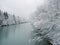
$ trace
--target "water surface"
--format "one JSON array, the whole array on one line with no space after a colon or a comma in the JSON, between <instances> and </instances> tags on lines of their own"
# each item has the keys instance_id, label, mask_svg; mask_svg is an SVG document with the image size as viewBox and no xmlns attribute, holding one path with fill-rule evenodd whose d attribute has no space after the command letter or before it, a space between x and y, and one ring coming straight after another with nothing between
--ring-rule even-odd
<instances>
[{"instance_id":1,"label":"water surface","mask_svg":"<svg viewBox=\"0 0 60 45\"><path fill-rule=\"evenodd\" d=\"M25 23L27 24L14 25L4 27L0 27L0 45L47 45L49 44L45 41L39 42L34 42L36 43L32 42L31 44L29 40L31 39L31 32L33 28L32 27L29 23Z\"/></svg>"},{"instance_id":2,"label":"water surface","mask_svg":"<svg viewBox=\"0 0 60 45\"><path fill-rule=\"evenodd\" d=\"M31 28L30 24L21 24L19 25L15 25L3 27L0 28L0 45L30 45L29 42L31 29L32 27Z\"/></svg>"}]
</instances>

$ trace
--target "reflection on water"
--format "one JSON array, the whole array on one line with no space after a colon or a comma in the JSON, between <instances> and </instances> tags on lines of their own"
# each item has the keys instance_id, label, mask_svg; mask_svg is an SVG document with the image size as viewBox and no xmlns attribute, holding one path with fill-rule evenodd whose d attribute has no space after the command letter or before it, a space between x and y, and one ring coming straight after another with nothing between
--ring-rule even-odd
<instances>
[{"instance_id":1,"label":"reflection on water","mask_svg":"<svg viewBox=\"0 0 60 45\"><path fill-rule=\"evenodd\" d=\"M31 28L30 24L23 24L19 25L13 25L15 26L11 25L13 26L1 27L0 30L0 45L30 45L28 41L30 38L30 34Z\"/></svg>"},{"instance_id":2,"label":"reflection on water","mask_svg":"<svg viewBox=\"0 0 60 45\"><path fill-rule=\"evenodd\" d=\"M37 42L37 40L34 44L34 40L31 44L29 41L29 40L31 37L32 26L29 24L23 24L19 25L15 25L3 27L0 27L0 45L48 45L46 40L44 43L44 41L40 42Z\"/></svg>"},{"instance_id":3,"label":"reflection on water","mask_svg":"<svg viewBox=\"0 0 60 45\"><path fill-rule=\"evenodd\" d=\"M11 33L11 36L13 32L14 33L16 29L16 26L9 26L11 27L5 26L7 27L0 27L0 45L5 45L5 41L6 42L6 44L9 37Z\"/></svg>"}]
</instances>

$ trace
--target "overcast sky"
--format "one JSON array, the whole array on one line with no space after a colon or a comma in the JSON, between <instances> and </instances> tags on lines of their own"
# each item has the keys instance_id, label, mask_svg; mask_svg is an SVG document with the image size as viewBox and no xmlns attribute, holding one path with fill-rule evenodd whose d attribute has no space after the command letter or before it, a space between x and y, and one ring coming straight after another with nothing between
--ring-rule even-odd
<instances>
[{"instance_id":1,"label":"overcast sky","mask_svg":"<svg viewBox=\"0 0 60 45\"><path fill-rule=\"evenodd\" d=\"M6 11L11 14L14 14L18 16L27 17L31 14L30 13L36 9L38 5L42 5L44 2L44 0L0 0L0 9Z\"/></svg>"}]
</instances>

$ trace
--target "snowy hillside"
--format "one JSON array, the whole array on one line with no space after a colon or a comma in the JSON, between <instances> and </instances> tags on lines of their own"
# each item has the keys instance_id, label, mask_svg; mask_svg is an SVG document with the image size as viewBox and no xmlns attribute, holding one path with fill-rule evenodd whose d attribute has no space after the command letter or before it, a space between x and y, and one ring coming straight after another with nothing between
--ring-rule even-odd
<instances>
[{"instance_id":1,"label":"snowy hillside","mask_svg":"<svg viewBox=\"0 0 60 45\"><path fill-rule=\"evenodd\" d=\"M33 35L35 40L40 41L42 41L39 39L47 39L47 40L51 42L49 43L52 43L54 45L60 45L60 0L47 0L47 4L41 6L37 8L37 9L33 14L32 18L30 19L32 19L31 23L34 28L34 29L33 33L34 31L34 35Z\"/></svg>"}]
</instances>

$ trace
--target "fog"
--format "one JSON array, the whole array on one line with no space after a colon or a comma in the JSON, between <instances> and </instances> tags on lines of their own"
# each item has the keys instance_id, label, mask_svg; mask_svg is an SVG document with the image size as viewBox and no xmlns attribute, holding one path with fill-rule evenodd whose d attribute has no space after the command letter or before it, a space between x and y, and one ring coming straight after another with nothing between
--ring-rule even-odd
<instances>
[{"instance_id":1,"label":"fog","mask_svg":"<svg viewBox=\"0 0 60 45\"><path fill-rule=\"evenodd\" d=\"M6 11L11 14L15 14L16 16L25 17L29 17L32 12L36 9L38 5L42 5L44 2L44 0L0 0L0 8L2 11Z\"/></svg>"}]
</instances>

